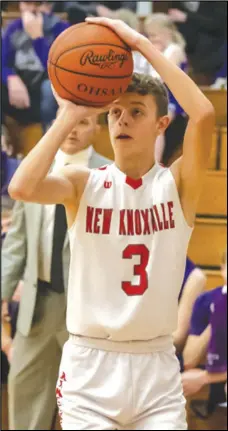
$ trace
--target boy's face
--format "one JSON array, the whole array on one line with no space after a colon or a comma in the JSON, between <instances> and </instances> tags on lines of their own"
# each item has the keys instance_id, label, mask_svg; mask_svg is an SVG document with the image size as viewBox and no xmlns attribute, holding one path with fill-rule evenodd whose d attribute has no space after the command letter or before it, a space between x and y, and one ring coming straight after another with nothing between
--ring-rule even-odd
<instances>
[{"instance_id":1,"label":"boy's face","mask_svg":"<svg viewBox=\"0 0 228 431\"><path fill-rule=\"evenodd\" d=\"M164 132L169 123L169 119L168 116L158 117L156 103L154 97L151 95L147 95L143 96L136 93L126 93L114 102L109 112L108 119L110 136L112 145L115 150L123 152L126 154L134 154L143 152L144 149L148 150L148 145L153 151L157 136Z\"/></svg>"},{"instance_id":2,"label":"boy's face","mask_svg":"<svg viewBox=\"0 0 228 431\"><path fill-rule=\"evenodd\" d=\"M20 11L21 13L26 12L36 13L38 7L38 3L34 1L35 2L30 1L26 2L28 1L20 1L19 5Z\"/></svg>"},{"instance_id":3,"label":"boy's face","mask_svg":"<svg viewBox=\"0 0 228 431\"><path fill-rule=\"evenodd\" d=\"M87 148L91 143L93 135L96 133L97 126L96 122L96 118L86 118L81 121L75 127L60 147L62 151L70 155L76 154L77 153Z\"/></svg>"}]
</instances>

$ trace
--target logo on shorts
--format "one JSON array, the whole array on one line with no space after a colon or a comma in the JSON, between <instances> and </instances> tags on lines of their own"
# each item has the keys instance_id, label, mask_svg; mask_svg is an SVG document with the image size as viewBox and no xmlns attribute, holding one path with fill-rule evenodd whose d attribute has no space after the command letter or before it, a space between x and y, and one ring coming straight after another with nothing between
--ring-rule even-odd
<instances>
[{"instance_id":1,"label":"logo on shorts","mask_svg":"<svg viewBox=\"0 0 228 431\"><path fill-rule=\"evenodd\" d=\"M63 382L66 382L66 377L65 372L62 372L62 373L59 377L56 388L56 395L57 403L59 410L59 415L62 420L62 404L61 400L63 397L62 390Z\"/></svg>"},{"instance_id":2,"label":"logo on shorts","mask_svg":"<svg viewBox=\"0 0 228 431\"><path fill-rule=\"evenodd\" d=\"M112 182L110 181L105 181L104 184L104 188L108 189L111 188L112 184Z\"/></svg>"}]
</instances>

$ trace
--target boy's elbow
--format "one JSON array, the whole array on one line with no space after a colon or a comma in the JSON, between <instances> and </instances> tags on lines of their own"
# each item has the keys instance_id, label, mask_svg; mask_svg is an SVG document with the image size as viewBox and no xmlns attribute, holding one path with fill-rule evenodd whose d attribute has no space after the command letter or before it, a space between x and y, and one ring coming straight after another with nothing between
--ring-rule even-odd
<instances>
[{"instance_id":1,"label":"boy's elbow","mask_svg":"<svg viewBox=\"0 0 228 431\"><path fill-rule=\"evenodd\" d=\"M26 192L26 189L16 185L12 183L10 183L8 187L8 193L10 197L14 200L25 201L29 200L28 192Z\"/></svg>"},{"instance_id":2,"label":"boy's elbow","mask_svg":"<svg viewBox=\"0 0 228 431\"><path fill-rule=\"evenodd\" d=\"M203 122L208 121L211 123L215 123L215 111L214 107L211 102L207 99L206 99L201 107L200 111L199 120L199 121Z\"/></svg>"}]
</instances>

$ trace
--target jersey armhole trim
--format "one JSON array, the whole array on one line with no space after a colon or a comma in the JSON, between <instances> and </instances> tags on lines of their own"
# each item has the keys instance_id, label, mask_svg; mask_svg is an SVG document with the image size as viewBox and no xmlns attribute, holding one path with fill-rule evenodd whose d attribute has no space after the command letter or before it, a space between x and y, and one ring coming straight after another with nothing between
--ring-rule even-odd
<instances>
[{"instance_id":1,"label":"jersey armhole trim","mask_svg":"<svg viewBox=\"0 0 228 431\"><path fill-rule=\"evenodd\" d=\"M167 168L167 170L169 173L170 177L171 177L174 188L174 191L176 195L179 206L182 216L183 221L187 229L191 232L194 230L195 224L194 222L193 226L191 226L188 224L183 211L179 195L175 179L171 171L171 169Z\"/></svg>"},{"instance_id":2,"label":"jersey armhole trim","mask_svg":"<svg viewBox=\"0 0 228 431\"><path fill-rule=\"evenodd\" d=\"M71 234L75 226L77 219L77 217L81 208L84 197L86 193L87 189L89 186L91 182L92 177L95 170L94 169L90 169L90 173L87 181L83 192L81 196L78 208L77 213L73 222L70 228L67 230L68 234Z\"/></svg>"}]
</instances>

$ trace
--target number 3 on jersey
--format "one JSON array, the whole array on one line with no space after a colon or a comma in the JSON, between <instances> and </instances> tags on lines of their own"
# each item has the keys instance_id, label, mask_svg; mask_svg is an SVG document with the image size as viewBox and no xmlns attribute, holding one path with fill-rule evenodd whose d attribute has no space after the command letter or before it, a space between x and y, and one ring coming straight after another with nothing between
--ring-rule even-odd
<instances>
[{"instance_id":1,"label":"number 3 on jersey","mask_svg":"<svg viewBox=\"0 0 228 431\"><path fill-rule=\"evenodd\" d=\"M143 295L146 290L147 290L148 286L148 275L146 271L147 264L149 259L149 251L145 245L141 244L131 244L126 247L123 251L122 257L125 259L132 259L133 256L138 255L140 256L140 262L138 265L134 265L134 276L139 275L139 284L133 284L129 281L122 281L122 288L126 294L130 296Z\"/></svg>"}]
</instances>

